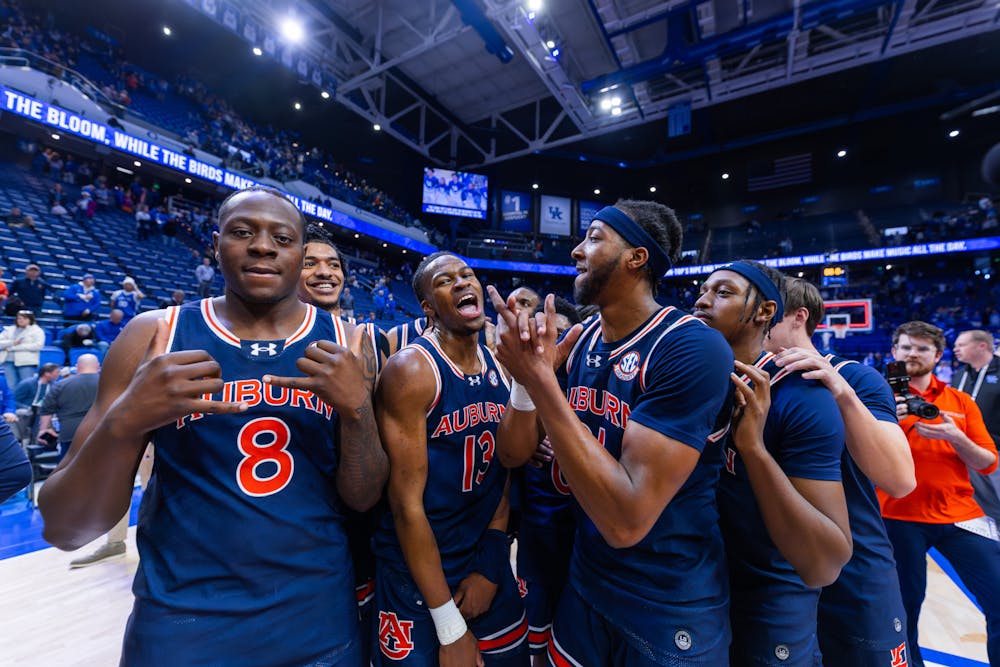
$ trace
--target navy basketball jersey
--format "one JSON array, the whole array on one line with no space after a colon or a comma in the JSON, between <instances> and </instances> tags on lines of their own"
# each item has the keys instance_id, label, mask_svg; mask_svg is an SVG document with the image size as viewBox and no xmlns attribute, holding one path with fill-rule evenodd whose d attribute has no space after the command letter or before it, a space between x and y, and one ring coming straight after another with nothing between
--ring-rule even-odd
<instances>
[{"instance_id":1,"label":"navy basketball jersey","mask_svg":"<svg viewBox=\"0 0 1000 667\"><path fill-rule=\"evenodd\" d=\"M411 343L410 348L422 356L433 371L437 387L436 395L427 413L427 440L428 474L423 500L425 512L436 540L445 576L450 586L455 586L472 571L477 548L502 499L508 473L494 458L497 427L509 399L509 386L491 352L482 345L478 349L481 372L468 376L449 359L432 336L421 336ZM385 513L375 536L376 554L390 567L406 567L395 531L391 514Z\"/></svg>"},{"instance_id":2,"label":"navy basketball jersey","mask_svg":"<svg viewBox=\"0 0 1000 667\"><path fill-rule=\"evenodd\" d=\"M887 536L874 485L861 470L845 446L841 466L854 548L852 558L843 568L837 581L822 590L819 606L819 629L821 645L825 634L843 641L855 641L870 649L892 650L906 640L906 625L892 545ZM895 399L889 386L877 371L861 364L828 354L827 359L852 387L860 400L877 420L897 424Z\"/></svg>"},{"instance_id":3,"label":"navy basketball jersey","mask_svg":"<svg viewBox=\"0 0 1000 667\"><path fill-rule=\"evenodd\" d=\"M426 317L420 317L396 326L394 329L397 333L397 350L400 350L417 340L425 331L427 327L427 322Z\"/></svg>"},{"instance_id":4,"label":"navy basketball jersey","mask_svg":"<svg viewBox=\"0 0 1000 667\"><path fill-rule=\"evenodd\" d=\"M170 328L168 351L205 350L220 364L224 386L216 400L246 402L250 408L241 414L191 414L153 432L156 455L152 479L141 503L137 539L141 557L133 588L136 599L125 642L124 664L161 665L244 664L248 665L309 664L333 656L358 639L353 575L343 523L344 510L335 485L338 451L338 418L332 407L308 390L280 388L261 383L262 375L301 376L295 365L309 344L322 339L347 345L342 322L309 305L300 327L286 340L247 341L236 337L216 316L211 298L166 310Z\"/></svg>"},{"instance_id":5,"label":"navy basketball jersey","mask_svg":"<svg viewBox=\"0 0 1000 667\"><path fill-rule=\"evenodd\" d=\"M368 322L361 325L365 330L365 334L371 342L373 350L375 354L376 372L376 378L381 373L384 359L388 356L388 341L385 334L377 325L372 322Z\"/></svg>"},{"instance_id":6,"label":"navy basketball jersey","mask_svg":"<svg viewBox=\"0 0 1000 667\"><path fill-rule=\"evenodd\" d=\"M629 336L614 342L604 342L599 318L586 328L567 359L567 395L570 406L612 457L620 460L625 429L632 420L701 453L699 462L643 539L633 547L612 548L581 508L577 513L577 532L570 569L570 583L588 605L620 627L627 641L640 643L640 649L678 653L668 639L678 636L686 656L702 659L723 652L728 644L727 591L723 545L718 525L715 492L720 466L719 443L727 430L729 414L729 374L733 366L732 350L720 334L673 307L660 309Z\"/></svg>"},{"instance_id":7,"label":"navy basketball jersey","mask_svg":"<svg viewBox=\"0 0 1000 667\"><path fill-rule=\"evenodd\" d=\"M730 435L724 446L724 468L718 488L720 522L726 542L732 598L733 660L735 664L769 664L812 665L818 650L816 638L816 618L819 590L808 587L770 538L744 465ZM820 382L802 379L801 374L782 369L774 363L775 354L763 353L754 365L770 373L771 403L763 433L764 446L788 477L825 481L841 481L840 463L844 445L844 430L839 410L832 395ZM741 379L750 382L745 374Z\"/></svg>"}]
</instances>

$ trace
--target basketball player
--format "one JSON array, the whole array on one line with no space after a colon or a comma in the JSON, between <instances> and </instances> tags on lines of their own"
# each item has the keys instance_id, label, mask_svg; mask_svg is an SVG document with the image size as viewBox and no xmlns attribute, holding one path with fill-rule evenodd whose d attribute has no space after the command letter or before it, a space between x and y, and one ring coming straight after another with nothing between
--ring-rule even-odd
<instances>
[{"instance_id":1,"label":"basketball player","mask_svg":"<svg viewBox=\"0 0 1000 667\"><path fill-rule=\"evenodd\" d=\"M388 356L392 356L397 352L424 334L427 329L427 317L419 317L396 326L384 332L388 343Z\"/></svg>"},{"instance_id":2,"label":"basketball player","mask_svg":"<svg viewBox=\"0 0 1000 667\"><path fill-rule=\"evenodd\" d=\"M845 424L846 440L841 466L853 542L853 556L834 583L822 589L818 614L818 639L826 666L886 667L903 664L906 659L906 620L892 547L885 530L874 485L899 498L915 489L914 464L906 438L898 425L895 399L887 383L875 369L833 355L821 356L812 344L811 336L823 318L824 303L817 287L799 278L786 278L783 319L774 325L764 345L769 352L776 353L775 366L793 372L801 372L804 379L820 381L833 394Z\"/></svg>"},{"instance_id":3,"label":"basketball player","mask_svg":"<svg viewBox=\"0 0 1000 667\"><path fill-rule=\"evenodd\" d=\"M801 374L779 369L762 347L769 329L783 317L782 274L756 262L736 261L714 271L702 285L693 314L726 337L736 357L733 381L738 393L732 428L724 447L724 468L719 485L718 498L722 529L726 542L731 589L732 665L815 666L822 664L816 637L816 612L820 587L833 583L851 555L851 539L840 464L844 443L844 427L832 394L817 381L803 379Z\"/></svg>"},{"instance_id":4,"label":"basketball player","mask_svg":"<svg viewBox=\"0 0 1000 667\"><path fill-rule=\"evenodd\" d=\"M522 286L515 289L510 293L509 298L513 298L519 309L529 313L535 313L541 303L541 299L537 292L527 286Z\"/></svg>"},{"instance_id":5,"label":"basketball player","mask_svg":"<svg viewBox=\"0 0 1000 667\"><path fill-rule=\"evenodd\" d=\"M544 313L533 319L489 288L498 315L499 358L517 381L500 427L498 449L507 465L527 462L534 451L541 423L578 507L576 537L566 586L554 619L548 653L550 664L629 667L653 665L726 665L728 657L729 634L724 552L715 503L715 489L721 464L718 446L728 420L729 375L734 357L721 335L674 308L662 308L655 300L657 282L680 253L682 230L672 209L652 201L621 201L596 213L584 239L572 252L578 273L574 286L575 301L600 306L600 316L584 329L573 328L557 346L553 296L547 296ZM565 357L566 391L561 388L555 370Z\"/></svg>"},{"instance_id":6,"label":"basketball player","mask_svg":"<svg viewBox=\"0 0 1000 667\"><path fill-rule=\"evenodd\" d=\"M325 230L318 225L308 224L306 230L303 267L300 275L298 294L301 300L344 320L350 325L355 325L354 319L342 317L340 299L348 270L347 262ZM346 524L355 577L355 593L358 606L362 663L369 665L372 640L372 614L375 586L375 560L370 543L378 509L363 513L347 511ZM387 345L384 335L374 322L365 322L354 327L350 348L357 357L373 365L366 371L366 378L370 378L369 392L373 393L375 384L385 360ZM364 354L362 349L367 347L376 350L376 354Z\"/></svg>"},{"instance_id":7,"label":"basketball player","mask_svg":"<svg viewBox=\"0 0 1000 667\"><path fill-rule=\"evenodd\" d=\"M136 468L148 440L157 446L153 477L141 506L137 539L141 558L133 589L136 599L124 640L122 665L234 664L360 665L353 578L343 521L345 506L364 511L377 501L388 470L373 414L364 365L349 350L344 324L295 298L303 257L304 217L279 191L258 185L231 194L221 205L214 244L226 287L224 296L140 315L123 332L106 359L96 402L79 428L68 455L47 482L39 498L46 540L62 549L74 549L107 531L128 508Z\"/></svg>"},{"instance_id":8,"label":"basketball player","mask_svg":"<svg viewBox=\"0 0 1000 667\"><path fill-rule=\"evenodd\" d=\"M517 572L523 581L524 599L529 621L529 643L533 665L540 667L548 662L546 656L555 611L567 579L576 526L570 490L551 454L551 445L546 439L529 463L513 473L512 492L519 486L521 518L518 531ZM564 298L556 297L554 306L556 331L560 336L581 321L574 306ZM533 307L519 299L520 288L510 295L521 310Z\"/></svg>"},{"instance_id":9,"label":"basketball player","mask_svg":"<svg viewBox=\"0 0 1000 667\"><path fill-rule=\"evenodd\" d=\"M429 330L388 360L379 385L376 404L378 422L391 465L388 491L391 513L383 516L374 540L377 557L376 598L379 648L374 652L377 665L434 665L468 667L475 665L528 666L527 620L509 562L507 472L494 458L496 429L509 395L507 384L490 350L476 341L485 323L482 289L472 269L458 255L439 251L422 260L413 277L413 289L429 322Z\"/></svg>"}]
</instances>

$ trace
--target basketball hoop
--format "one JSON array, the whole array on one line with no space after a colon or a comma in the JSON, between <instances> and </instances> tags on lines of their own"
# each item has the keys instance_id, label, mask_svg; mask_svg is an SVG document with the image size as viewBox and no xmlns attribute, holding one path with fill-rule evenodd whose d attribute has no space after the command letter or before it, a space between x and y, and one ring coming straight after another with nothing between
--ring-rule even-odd
<instances>
[{"instance_id":1,"label":"basketball hoop","mask_svg":"<svg viewBox=\"0 0 1000 667\"><path fill-rule=\"evenodd\" d=\"M849 330L849 325L845 323L832 323L831 321L830 327L836 339L845 339L847 334Z\"/></svg>"}]
</instances>

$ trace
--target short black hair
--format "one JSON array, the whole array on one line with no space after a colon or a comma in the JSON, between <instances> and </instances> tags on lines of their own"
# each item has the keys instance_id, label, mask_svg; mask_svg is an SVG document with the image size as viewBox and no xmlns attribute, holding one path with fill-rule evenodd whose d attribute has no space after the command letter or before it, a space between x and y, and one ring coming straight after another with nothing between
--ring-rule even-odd
<instances>
[{"instance_id":1,"label":"short black hair","mask_svg":"<svg viewBox=\"0 0 1000 667\"><path fill-rule=\"evenodd\" d=\"M425 257L419 264L413 275L411 284L413 291L417 298L418 302L424 301L426 294L424 284L429 265L443 256L453 256L460 259L454 252L448 251L438 251Z\"/></svg>"},{"instance_id":2,"label":"short black hair","mask_svg":"<svg viewBox=\"0 0 1000 667\"><path fill-rule=\"evenodd\" d=\"M625 213L655 240L667 255L674 266L680 259L683 234L683 229L673 209L659 202L647 200L637 200L623 199L613 205ZM655 275L650 262L645 267L647 279L655 297L662 276Z\"/></svg>"},{"instance_id":3,"label":"short black hair","mask_svg":"<svg viewBox=\"0 0 1000 667\"><path fill-rule=\"evenodd\" d=\"M783 307L787 300L787 286L788 278L782 273L776 269L756 261L748 260L740 260L758 269L775 285L782 300L780 305ZM754 295L754 303L751 312L755 312L763 304L765 300L759 289L750 281L750 286ZM764 327L764 333L767 334L778 322L772 317ZM750 292L747 293L747 300L750 296Z\"/></svg>"},{"instance_id":4,"label":"short black hair","mask_svg":"<svg viewBox=\"0 0 1000 667\"><path fill-rule=\"evenodd\" d=\"M555 311L557 314L565 316L570 323L571 326L580 323L582 320L575 306L566 299L556 295L554 302Z\"/></svg>"},{"instance_id":5,"label":"short black hair","mask_svg":"<svg viewBox=\"0 0 1000 667\"><path fill-rule=\"evenodd\" d=\"M289 204L295 210L304 232L308 224L304 215L297 205L284 193L277 189L266 185L253 185L246 188L234 191L227 196L219 206L217 217L221 225L224 216L233 199L241 194L253 192L263 192L278 198Z\"/></svg>"},{"instance_id":6,"label":"short black hair","mask_svg":"<svg viewBox=\"0 0 1000 667\"><path fill-rule=\"evenodd\" d=\"M331 247L338 257L345 279L349 272L349 267L347 258L346 258L332 239L332 237L326 229L319 224L310 222L306 226L304 240L304 244L315 243L322 243Z\"/></svg>"}]
</instances>

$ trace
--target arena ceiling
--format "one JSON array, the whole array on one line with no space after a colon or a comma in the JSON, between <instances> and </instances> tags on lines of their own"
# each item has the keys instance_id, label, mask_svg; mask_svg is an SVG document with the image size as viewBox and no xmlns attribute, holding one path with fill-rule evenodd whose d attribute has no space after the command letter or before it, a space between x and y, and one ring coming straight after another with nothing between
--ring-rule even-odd
<instances>
[{"instance_id":1,"label":"arena ceiling","mask_svg":"<svg viewBox=\"0 0 1000 667\"><path fill-rule=\"evenodd\" d=\"M298 0L290 6L284 0L244 0L227 4L260 25L276 25L290 13L304 22L306 38L299 48L325 72L322 85L331 89L337 101L436 163L471 168L555 148L670 117L681 128L692 111L825 77L1000 30L1000 7L995 0L769 0L544 0L534 13L526 0ZM220 22L227 3L220 0L188 0L204 11L210 4Z\"/></svg>"}]
</instances>

